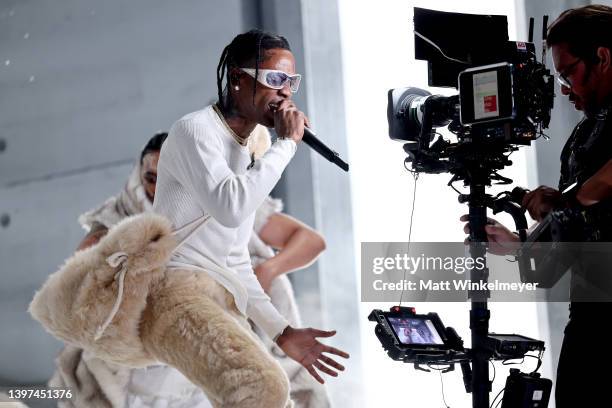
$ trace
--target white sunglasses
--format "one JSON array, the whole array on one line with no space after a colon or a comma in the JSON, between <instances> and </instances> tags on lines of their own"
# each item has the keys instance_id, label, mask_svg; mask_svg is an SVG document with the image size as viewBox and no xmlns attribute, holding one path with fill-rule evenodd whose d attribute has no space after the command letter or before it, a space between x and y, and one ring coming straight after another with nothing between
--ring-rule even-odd
<instances>
[{"instance_id":1,"label":"white sunglasses","mask_svg":"<svg viewBox=\"0 0 612 408\"><path fill-rule=\"evenodd\" d=\"M257 81L267 87L274 89L281 89L289 82L291 93L297 93L301 79L301 74L290 75L282 71L266 69L258 69ZM244 72L254 78L256 70L253 68L239 68Z\"/></svg>"}]
</instances>

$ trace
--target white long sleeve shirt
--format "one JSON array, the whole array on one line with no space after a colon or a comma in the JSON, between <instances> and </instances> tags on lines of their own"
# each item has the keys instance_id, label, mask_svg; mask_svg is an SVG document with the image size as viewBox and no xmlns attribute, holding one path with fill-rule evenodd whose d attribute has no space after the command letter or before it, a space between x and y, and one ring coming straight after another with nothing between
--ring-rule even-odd
<instances>
[{"instance_id":1,"label":"white long sleeve shirt","mask_svg":"<svg viewBox=\"0 0 612 408\"><path fill-rule=\"evenodd\" d=\"M180 267L189 266L203 269L233 294L237 308L251 319L272 339L289 324L274 307L262 289L253 271L247 247L253 226L255 211L269 194L296 151L296 144L291 140L277 140L263 157L247 170L251 161L247 147L236 142L225 124L212 107L208 105L205 109L186 115L173 125L163 146L158 164L158 174L154 207L154 211L165 216L178 228L206 213L213 217L202 226L173 254L169 267Z\"/></svg>"}]
</instances>

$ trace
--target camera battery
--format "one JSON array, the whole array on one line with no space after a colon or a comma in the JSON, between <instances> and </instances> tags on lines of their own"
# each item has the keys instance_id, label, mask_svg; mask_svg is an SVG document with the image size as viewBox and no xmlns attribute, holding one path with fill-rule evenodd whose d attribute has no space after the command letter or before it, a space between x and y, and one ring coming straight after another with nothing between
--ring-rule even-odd
<instances>
[{"instance_id":1,"label":"camera battery","mask_svg":"<svg viewBox=\"0 0 612 408\"><path fill-rule=\"evenodd\" d=\"M521 372L517 369L511 369L506 382L503 400L501 408L547 408L552 387L552 382L550 379L540 378L538 373L526 374Z\"/></svg>"}]
</instances>

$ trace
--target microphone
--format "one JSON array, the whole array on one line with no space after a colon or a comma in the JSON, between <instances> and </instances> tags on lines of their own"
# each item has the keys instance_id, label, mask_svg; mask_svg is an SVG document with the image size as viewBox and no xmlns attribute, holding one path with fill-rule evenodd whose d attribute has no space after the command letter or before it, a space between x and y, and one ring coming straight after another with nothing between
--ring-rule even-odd
<instances>
[{"instance_id":1,"label":"microphone","mask_svg":"<svg viewBox=\"0 0 612 408\"><path fill-rule=\"evenodd\" d=\"M327 147L324 143L320 141L312 131L308 127L304 127L304 134L302 140L305 143L314 150L329 161L335 164L346 172L348 172L349 168L349 164L345 162L340 158L338 153L334 151Z\"/></svg>"}]
</instances>

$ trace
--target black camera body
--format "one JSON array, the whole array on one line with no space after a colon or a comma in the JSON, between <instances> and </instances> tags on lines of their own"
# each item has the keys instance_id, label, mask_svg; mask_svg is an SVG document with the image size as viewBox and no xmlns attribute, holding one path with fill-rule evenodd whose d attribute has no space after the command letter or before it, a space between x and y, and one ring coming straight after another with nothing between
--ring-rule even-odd
<instances>
[{"instance_id":1,"label":"black camera body","mask_svg":"<svg viewBox=\"0 0 612 408\"><path fill-rule=\"evenodd\" d=\"M429 83L433 86L449 86L458 89L459 94L450 97L435 95L417 88L398 88L389 90L387 113L390 139L407 142L404 147L414 171L429 173L451 172L458 179L466 180L469 176L465 170L476 162L491 176L510 164L507 155L521 145L528 145L548 127L554 99L554 78L544 64L537 61L534 43L508 41L506 17L502 16L484 16L449 13L415 8L415 58L427 60L429 65ZM441 24L452 27L465 27L450 38L433 29ZM445 139L434 130L443 126L458 137L456 143ZM482 42L483 32L487 32L487 40Z\"/></svg>"}]
</instances>

